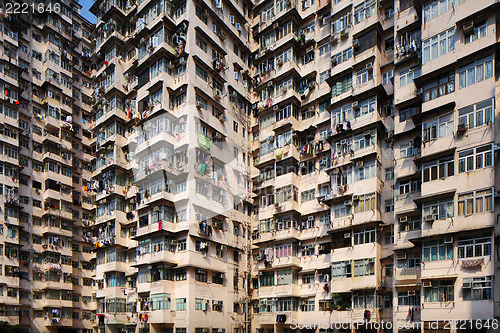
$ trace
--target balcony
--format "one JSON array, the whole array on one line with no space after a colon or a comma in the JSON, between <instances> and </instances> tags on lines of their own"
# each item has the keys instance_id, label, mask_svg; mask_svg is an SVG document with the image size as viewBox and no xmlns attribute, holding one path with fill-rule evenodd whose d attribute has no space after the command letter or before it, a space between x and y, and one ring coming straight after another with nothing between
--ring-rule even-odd
<instances>
[{"instance_id":1,"label":"balcony","mask_svg":"<svg viewBox=\"0 0 500 333\"><path fill-rule=\"evenodd\" d=\"M166 309L162 310L157 310L149 312L149 318L148 322L152 324L156 324L169 323L173 322L175 319L175 310L171 309Z\"/></svg>"},{"instance_id":2,"label":"balcony","mask_svg":"<svg viewBox=\"0 0 500 333\"><path fill-rule=\"evenodd\" d=\"M137 261L132 266L140 266L149 265L153 263L166 263L172 266L176 266L177 264L175 258L175 253L171 251L165 251L154 252L138 255L137 256Z\"/></svg>"},{"instance_id":3,"label":"balcony","mask_svg":"<svg viewBox=\"0 0 500 333\"><path fill-rule=\"evenodd\" d=\"M408 104L416 99L421 97L421 94L417 88L414 82L413 82L403 87L399 87L395 90L394 95L394 105L407 104ZM396 84L399 84L398 80L396 78Z\"/></svg>"},{"instance_id":4,"label":"balcony","mask_svg":"<svg viewBox=\"0 0 500 333\"><path fill-rule=\"evenodd\" d=\"M420 280L421 272L421 271L420 267L404 267L402 268L398 268L394 269L395 280L396 286L401 285L415 283Z\"/></svg>"},{"instance_id":5,"label":"balcony","mask_svg":"<svg viewBox=\"0 0 500 333\"><path fill-rule=\"evenodd\" d=\"M405 28L419 21L419 16L415 7L411 6L409 8L401 12L397 13L395 13L395 27L397 31Z\"/></svg>"}]
</instances>

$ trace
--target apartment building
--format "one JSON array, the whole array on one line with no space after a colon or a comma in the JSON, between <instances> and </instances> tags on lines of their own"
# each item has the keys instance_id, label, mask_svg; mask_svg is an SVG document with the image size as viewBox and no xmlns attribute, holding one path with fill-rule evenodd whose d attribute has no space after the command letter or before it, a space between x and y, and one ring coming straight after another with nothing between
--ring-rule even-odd
<instances>
[{"instance_id":1,"label":"apartment building","mask_svg":"<svg viewBox=\"0 0 500 333\"><path fill-rule=\"evenodd\" d=\"M495 98L499 94L495 73L498 9L494 1L429 1L418 3L400 1L396 8L395 22L394 95L395 112L394 129L394 185L395 191L394 218L394 277L393 284L394 322L401 322L410 319L427 324L436 320L440 329L446 330L446 321L452 319L484 320L498 317L498 308L494 302L498 297L498 291L493 289L493 276L499 271L493 251L497 233L498 212L498 176L495 171L499 139L496 122L498 115ZM477 324L461 331L476 329Z\"/></svg>"},{"instance_id":2,"label":"apartment building","mask_svg":"<svg viewBox=\"0 0 500 333\"><path fill-rule=\"evenodd\" d=\"M393 190L383 177L383 170L393 166L392 147L385 141L385 134L393 127L392 112L393 88L388 76L393 71L393 2L311 1L261 1L255 9L253 31L254 40L258 47L255 60L256 89L259 100L255 110L254 153L254 191L258 196L258 213L254 216L253 255L252 332L290 332L299 323L306 324L305 331L312 332L320 328L313 324L343 323L370 317L372 321L392 320L392 293L390 273L392 268L392 211L384 208L392 206ZM378 307L385 300L388 306Z\"/></svg>"},{"instance_id":3,"label":"apartment building","mask_svg":"<svg viewBox=\"0 0 500 333\"><path fill-rule=\"evenodd\" d=\"M495 137L496 89L494 66L498 6L494 1L343 1L261 1L256 4L252 30L255 44L254 79L253 165L253 191L255 195L252 240L252 332L288 332L302 322L304 331L326 330L325 323L331 323L333 332L378 332L370 323L383 321L393 323L385 331L410 332L493 331L495 327L484 327L480 322L498 316L492 283L497 267L492 253L498 209L494 204L498 191L494 165L499 139ZM446 321L470 319L473 324L460 330ZM357 325L334 325L359 321Z\"/></svg>"},{"instance_id":4,"label":"apartment building","mask_svg":"<svg viewBox=\"0 0 500 333\"><path fill-rule=\"evenodd\" d=\"M246 292L248 263L246 255L250 233L248 183L250 94L249 12L252 4L247 1L120 1L95 1L91 9L98 19L92 37L95 44L92 75L94 79L93 106L95 117L93 146L95 153L91 188L96 190L96 216L93 235L96 242L95 294L97 307L94 329L98 332L239 332L245 329L245 315L249 300Z\"/></svg>"},{"instance_id":5,"label":"apartment building","mask_svg":"<svg viewBox=\"0 0 500 333\"><path fill-rule=\"evenodd\" d=\"M91 119L90 63L91 42L88 37L93 26L79 15L81 6L75 1L40 2L35 12L20 14L7 11L6 3L2 2L3 15L0 24L1 53L0 76L0 192L1 196L0 253L0 320L10 325L20 325L23 330L34 332L52 332L66 330L82 332L92 332L94 304L92 300L92 250L90 224L93 217L93 197L86 191L91 169L91 133L88 126Z\"/></svg>"},{"instance_id":6,"label":"apartment building","mask_svg":"<svg viewBox=\"0 0 500 333\"><path fill-rule=\"evenodd\" d=\"M97 0L89 10L98 18L94 26L80 16L78 2L60 2L56 13L2 16L1 27L1 109L0 228L0 320L19 325L28 332L269 333L405 332L496 332L493 319L499 317L499 293L492 288L497 267L494 242L497 234L499 183L494 167L500 140L495 134L497 82L495 71L498 6L494 0L379 1L375 0L294 0L135 1ZM471 320L455 327L448 320ZM383 327L372 326L377 322L392 323Z\"/></svg>"}]
</instances>

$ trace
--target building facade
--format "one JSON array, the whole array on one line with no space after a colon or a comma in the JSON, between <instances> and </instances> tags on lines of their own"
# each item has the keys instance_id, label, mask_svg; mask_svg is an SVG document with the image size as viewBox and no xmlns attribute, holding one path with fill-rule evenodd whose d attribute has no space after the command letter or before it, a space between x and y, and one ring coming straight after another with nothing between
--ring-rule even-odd
<instances>
[{"instance_id":1,"label":"building facade","mask_svg":"<svg viewBox=\"0 0 500 333\"><path fill-rule=\"evenodd\" d=\"M6 3L2 2L0 84L1 150L0 186L1 200L0 250L1 255L0 286L0 321L35 332L52 332L67 329L83 332L92 332L95 307L93 300L93 248L90 231L94 213L93 197L87 190L92 171L91 134L89 127L91 120L90 60L91 48L90 33L94 27L79 14L81 6L72 0L55 4L43 3L33 11L21 14L8 9Z\"/></svg>"},{"instance_id":2,"label":"building facade","mask_svg":"<svg viewBox=\"0 0 500 333\"><path fill-rule=\"evenodd\" d=\"M373 0L242 1L137 1L97 0L89 10L97 17L95 26L81 18L78 3L60 3L61 13L25 16L4 15L2 23L2 126L2 225L0 239L4 261L0 276L0 321L19 324L29 332L260 333L414 332L496 332L500 295L493 282L497 269L498 178L495 164L499 151L496 64L498 5L494 0L379 1ZM448 320L471 320L454 326Z\"/></svg>"},{"instance_id":3,"label":"building facade","mask_svg":"<svg viewBox=\"0 0 500 333\"><path fill-rule=\"evenodd\" d=\"M94 228L96 242L96 298L97 306L95 328L98 332L230 332L243 330L248 302L246 291L248 264L246 254L250 244L248 238L250 227L247 212L249 208L247 161L249 157L248 133L250 112L248 26L250 1L206 3L202 1L140 1L136 2L96 1L91 9L98 19L93 35L95 46L93 61L95 127L95 158L92 187L96 190L96 218Z\"/></svg>"}]
</instances>

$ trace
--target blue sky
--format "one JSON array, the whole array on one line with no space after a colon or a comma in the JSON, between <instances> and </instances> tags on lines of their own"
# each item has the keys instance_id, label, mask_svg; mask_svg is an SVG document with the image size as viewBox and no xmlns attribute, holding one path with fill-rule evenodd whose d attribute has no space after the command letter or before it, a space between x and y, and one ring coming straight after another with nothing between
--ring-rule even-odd
<instances>
[{"instance_id":1,"label":"blue sky","mask_svg":"<svg viewBox=\"0 0 500 333\"><path fill-rule=\"evenodd\" d=\"M82 4L81 14L82 16L92 23L95 23L95 16L91 13L88 11L94 2L94 0L81 0L79 2L81 6Z\"/></svg>"}]
</instances>

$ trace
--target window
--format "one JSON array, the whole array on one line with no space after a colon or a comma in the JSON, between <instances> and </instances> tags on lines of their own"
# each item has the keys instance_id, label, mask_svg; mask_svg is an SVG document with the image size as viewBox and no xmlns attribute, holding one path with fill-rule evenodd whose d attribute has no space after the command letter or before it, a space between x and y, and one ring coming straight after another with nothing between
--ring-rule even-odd
<instances>
[{"instance_id":1,"label":"window","mask_svg":"<svg viewBox=\"0 0 500 333\"><path fill-rule=\"evenodd\" d=\"M262 274L260 277L260 285L261 287L266 286L273 286L274 284L274 275L275 275L274 271L269 271L271 272L262 272Z\"/></svg>"},{"instance_id":2,"label":"window","mask_svg":"<svg viewBox=\"0 0 500 333\"><path fill-rule=\"evenodd\" d=\"M353 244L356 245L365 244L369 243L376 242L376 230L374 229L369 229L371 230L366 230L355 232L353 234Z\"/></svg>"},{"instance_id":3,"label":"window","mask_svg":"<svg viewBox=\"0 0 500 333\"><path fill-rule=\"evenodd\" d=\"M392 69L387 72L383 73L382 80L383 85L389 85L387 84L391 83L391 79L393 78L394 72Z\"/></svg>"},{"instance_id":4,"label":"window","mask_svg":"<svg viewBox=\"0 0 500 333\"><path fill-rule=\"evenodd\" d=\"M374 308L375 306L375 297L374 295L367 292L366 293L362 293L356 294L353 295L353 302L354 308L359 309Z\"/></svg>"},{"instance_id":5,"label":"window","mask_svg":"<svg viewBox=\"0 0 500 333\"><path fill-rule=\"evenodd\" d=\"M329 42L328 42L319 46L319 54L320 56L324 54L329 54L330 52L331 47Z\"/></svg>"},{"instance_id":6,"label":"window","mask_svg":"<svg viewBox=\"0 0 500 333\"><path fill-rule=\"evenodd\" d=\"M431 20L445 13L450 10L454 10L454 4L455 0L436 0L425 5L423 9L424 16L424 20L427 21Z\"/></svg>"},{"instance_id":7,"label":"window","mask_svg":"<svg viewBox=\"0 0 500 333\"><path fill-rule=\"evenodd\" d=\"M399 231L401 232L421 229L421 222L422 220L420 215L413 215L415 216L410 216L406 217L406 221L400 221L399 224Z\"/></svg>"},{"instance_id":8,"label":"window","mask_svg":"<svg viewBox=\"0 0 500 333\"><path fill-rule=\"evenodd\" d=\"M286 285L294 283L296 283L297 274L290 269L285 269L287 270L279 270L276 272L277 284L278 285Z\"/></svg>"},{"instance_id":9,"label":"window","mask_svg":"<svg viewBox=\"0 0 500 333\"><path fill-rule=\"evenodd\" d=\"M385 180L393 180L394 178L394 167L390 167L386 169L385 170Z\"/></svg>"},{"instance_id":10,"label":"window","mask_svg":"<svg viewBox=\"0 0 500 333\"><path fill-rule=\"evenodd\" d=\"M485 256L491 256L491 245L492 243L491 236L487 234L483 235L471 236L463 236L458 239L458 257L462 259L463 258L469 258Z\"/></svg>"},{"instance_id":11,"label":"window","mask_svg":"<svg viewBox=\"0 0 500 333\"><path fill-rule=\"evenodd\" d=\"M315 273L303 273L302 276L302 284L311 284L315 282Z\"/></svg>"},{"instance_id":12,"label":"window","mask_svg":"<svg viewBox=\"0 0 500 333\"><path fill-rule=\"evenodd\" d=\"M351 268L351 264L348 260L346 261L336 262L332 263L332 271L331 275L332 279L347 278L352 276Z\"/></svg>"},{"instance_id":13,"label":"window","mask_svg":"<svg viewBox=\"0 0 500 333\"><path fill-rule=\"evenodd\" d=\"M427 287L424 287L424 302L449 302L454 301L454 281L430 281L431 286Z\"/></svg>"},{"instance_id":14,"label":"window","mask_svg":"<svg viewBox=\"0 0 500 333\"><path fill-rule=\"evenodd\" d=\"M358 109L354 111L354 117L357 118L371 113L377 110L377 101L376 96L369 98L360 102L359 103L359 107Z\"/></svg>"},{"instance_id":15,"label":"window","mask_svg":"<svg viewBox=\"0 0 500 333\"><path fill-rule=\"evenodd\" d=\"M326 81L330 76L330 70L327 70L321 73L320 74L320 80L319 82L320 84Z\"/></svg>"},{"instance_id":16,"label":"window","mask_svg":"<svg viewBox=\"0 0 500 333\"><path fill-rule=\"evenodd\" d=\"M351 207L346 206L342 203L340 204L338 204L334 205L334 218L339 218L347 216L351 214Z\"/></svg>"},{"instance_id":17,"label":"window","mask_svg":"<svg viewBox=\"0 0 500 333\"><path fill-rule=\"evenodd\" d=\"M329 226L330 224L330 214L327 214L319 216L319 221L320 225L325 225Z\"/></svg>"},{"instance_id":18,"label":"window","mask_svg":"<svg viewBox=\"0 0 500 333\"><path fill-rule=\"evenodd\" d=\"M305 202L310 201L315 199L315 189L310 190L306 191L305 191L301 193L301 202Z\"/></svg>"},{"instance_id":19,"label":"window","mask_svg":"<svg viewBox=\"0 0 500 333\"><path fill-rule=\"evenodd\" d=\"M492 279L491 275L486 277L473 278L463 279L463 300L468 301L475 301L492 300Z\"/></svg>"},{"instance_id":20,"label":"window","mask_svg":"<svg viewBox=\"0 0 500 333\"><path fill-rule=\"evenodd\" d=\"M470 64L459 69L459 89L464 88L493 77L493 56L489 56L484 58Z\"/></svg>"},{"instance_id":21,"label":"window","mask_svg":"<svg viewBox=\"0 0 500 333\"><path fill-rule=\"evenodd\" d=\"M439 179L443 179L454 175L454 156L450 156L437 160L423 163L422 178L423 183Z\"/></svg>"},{"instance_id":22,"label":"window","mask_svg":"<svg viewBox=\"0 0 500 333\"><path fill-rule=\"evenodd\" d=\"M349 75L345 77L332 84L331 93L332 97L335 97L340 95L348 91L351 91L352 87L352 75Z\"/></svg>"},{"instance_id":23,"label":"window","mask_svg":"<svg viewBox=\"0 0 500 333\"><path fill-rule=\"evenodd\" d=\"M491 124L494 120L493 113L493 109L494 99L489 99L467 107L459 109L459 118L458 125L465 124L466 128L468 129L476 127L487 124L487 125Z\"/></svg>"},{"instance_id":24,"label":"window","mask_svg":"<svg viewBox=\"0 0 500 333\"><path fill-rule=\"evenodd\" d=\"M186 298L177 298L176 301L176 310L186 310Z\"/></svg>"},{"instance_id":25,"label":"window","mask_svg":"<svg viewBox=\"0 0 500 333\"><path fill-rule=\"evenodd\" d=\"M180 270L177 270L175 274L175 281L178 281L187 280L187 271L184 269Z\"/></svg>"},{"instance_id":26,"label":"window","mask_svg":"<svg viewBox=\"0 0 500 333\"><path fill-rule=\"evenodd\" d=\"M420 294L420 290L415 290L411 293L411 295L409 291L402 291L398 292L398 305L403 306L416 306L420 305L420 298L421 300Z\"/></svg>"},{"instance_id":27,"label":"window","mask_svg":"<svg viewBox=\"0 0 500 333\"><path fill-rule=\"evenodd\" d=\"M195 310L199 310L206 311L207 309L207 303L209 302L203 299L196 298L195 301Z\"/></svg>"},{"instance_id":28,"label":"window","mask_svg":"<svg viewBox=\"0 0 500 333\"><path fill-rule=\"evenodd\" d=\"M487 145L483 146L459 152L458 165L458 173L467 172L493 166L493 158L492 160L493 153L492 144Z\"/></svg>"},{"instance_id":29,"label":"window","mask_svg":"<svg viewBox=\"0 0 500 333\"><path fill-rule=\"evenodd\" d=\"M366 0L366 1L362 3L354 8L354 24L357 24L375 14L376 10L376 1L374 0Z\"/></svg>"},{"instance_id":30,"label":"window","mask_svg":"<svg viewBox=\"0 0 500 333\"><path fill-rule=\"evenodd\" d=\"M420 113L421 112L420 107L408 107L410 108L406 108L399 111L399 121L402 122L411 119L412 116Z\"/></svg>"},{"instance_id":31,"label":"window","mask_svg":"<svg viewBox=\"0 0 500 333\"><path fill-rule=\"evenodd\" d=\"M196 281L205 282L207 282L208 278L208 272L206 270L198 269L196 270L195 279Z\"/></svg>"},{"instance_id":32,"label":"window","mask_svg":"<svg viewBox=\"0 0 500 333\"><path fill-rule=\"evenodd\" d=\"M471 32L465 32L464 35L464 44L467 44L472 42L487 35L487 24L485 20L475 24Z\"/></svg>"},{"instance_id":33,"label":"window","mask_svg":"<svg viewBox=\"0 0 500 333\"><path fill-rule=\"evenodd\" d=\"M209 78L207 73L201 66L197 65L196 64L195 71L196 75L198 76L205 81L208 81Z\"/></svg>"},{"instance_id":34,"label":"window","mask_svg":"<svg viewBox=\"0 0 500 333\"><path fill-rule=\"evenodd\" d=\"M455 38L455 26L437 35L431 37L423 41L423 63L428 62L441 56L454 50Z\"/></svg>"},{"instance_id":35,"label":"window","mask_svg":"<svg viewBox=\"0 0 500 333\"><path fill-rule=\"evenodd\" d=\"M353 275L354 277L359 276L365 276L374 275L374 262L372 258L367 258L369 259L365 259L355 260L353 262Z\"/></svg>"},{"instance_id":36,"label":"window","mask_svg":"<svg viewBox=\"0 0 500 333\"><path fill-rule=\"evenodd\" d=\"M454 70L445 76L439 79L433 81L429 83L424 84L423 89L423 102L427 102L437 98L455 92L455 75Z\"/></svg>"},{"instance_id":37,"label":"window","mask_svg":"<svg viewBox=\"0 0 500 333\"><path fill-rule=\"evenodd\" d=\"M394 200L392 199L388 200L385 200L385 212L390 212L394 211Z\"/></svg>"},{"instance_id":38,"label":"window","mask_svg":"<svg viewBox=\"0 0 500 333\"><path fill-rule=\"evenodd\" d=\"M427 202L423 204L422 210L423 220L431 218L439 220L443 220L454 216L454 202L452 196L451 198L447 198L435 201Z\"/></svg>"},{"instance_id":39,"label":"window","mask_svg":"<svg viewBox=\"0 0 500 333\"><path fill-rule=\"evenodd\" d=\"M353 104L349 104L332 111L331 114L331 121L332 125L341 124L347 121L353 120L352 105Z\"/></svg>"},{"instance_id":40,"label":"window","mask_svg":"<svg viewBox=\"0 0 500 333\"><path fill-rule=\"evenodd\" d=\"M463 215L467 216L472 214L476 214L493 211L493 192L491 188L487 189L479 190L472 192L458 195L458 214L459 216Z\"/></svg>"},{"instance_id":41,"label":"window","mask_svg":"<svg viewBox=\"0 0 500 333\"><path fill-rule=\"evenodd\" d=\"M366 70L368 69L364 69L359 71L355 73L356 79L356 86L359 86L364 84L373 79L373 75L372 71Z\"/></svg>"},{"instance_id":42,"label":"window","mask_svg":"<svg viewBox=\"0 0 500 333\"><path fill-rule=\"evenodd\" d=\"M361 167L356 167L354 170L355 177L355 181L359 181L371 178L377 176L377 171L378 167L376 161L374 160L372 161L367 162ZM356 146L356 140L355 142L355 148Z\"/></svg>"},{"instance_id":43,"label":"window","mask_svg":"<svg viewBox=\"0 0 500 333\"><path fill-rule=\"evenodd\" d=\"M337 20L332 23L332 35L335 34L339 33L342 31L344 31L349 28L352 24L352 16L350 12L349 12Z\"/></svg>"},{"instance_id":44,"label":"window","mask_svg":"<svg viewBox=\"0 0 500 333\"><path fill-rule=\"evenodd\" d=\"M224 279L224 273L216 272L212 272L212 282L217 284L221 284L222 286Z\"/></svg>"},{"instance_id":45,"label":"window","mask_svg":"<svg viewBox=\"0 0 500 333\"><path fill-rule=\"evenodd\" d=\"M151 296L151 309L152 311L157 310L170 309L170 303L171 301L170 294L154 294L152 295Z\"/></svg>"},{"instance_id":46,"label":"window","mask_svg":"<svg viewBox=\"0 0 500 333\"><path fill-rule=\"evenodd\" d=\"M377 200L378 202L376 193L370 193L372 194L360 195L359 196L359 200L354 201L354 213L359 213L372 210L378 209Z\"/></svg>"},{"instance_id":47,"label":"window","mask_svg":"<svg viewBox=\"0 0 500 333\"><path fill-rule=\"evenodd\" d=\"M424 242L423 247L423 261L429 261L448 260L454 258L454 249L452 241L452 238L446 238L444 239L436 240L432 241L428 241Z\"/></svg>"},{"instance_id":48,"label":"window","mask_svg":"<svg viewBox=\"0 0 500 333\"><path fill-rule=\"evenodd\" d=\"M413 83L414 79L420 77L421 73L421 68L417 67L418 68L412 68L404 70L399 73L400 87L403 87L412 83Z\"/></svg>"},{"instance_id":49,"label":"window","mask_svg":"<svg viewBox=\"0 0 500 333\"><path fill-rule=\"evenodd\" d=\"M309 300L305 300L300 302L300 310L303 311L315 311L315 300L313 299Z\"/></svg>"},{"instance_id":50,"label":"window","mask_svg":"<svg viewBox=\"0 0 500 333\"><path fill-rule=\"evenodd\" d=\"M353 57L352 47L350 47L338 53L332 57L336 59L336 65L341 64L341 63L346 61L351 58Z\"/></svg>"},{"instance_id":51,"label":"window","mask_svg":"<svg viewBox=\"0 0 500 333\"><path fill-rule=\"evenodd\" d=\"M455 129L454 126L454 120L453 113L447 114L423 123L423 130L422 134L424 142L428 142L449 136L454 134Z\"/></svg>"}]
</instances>

